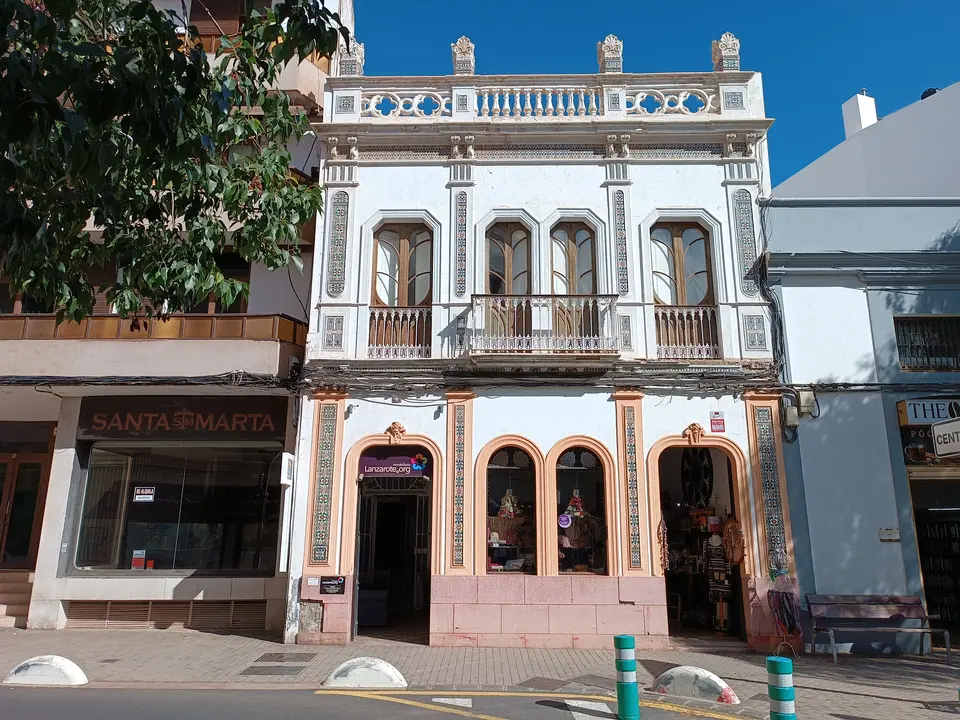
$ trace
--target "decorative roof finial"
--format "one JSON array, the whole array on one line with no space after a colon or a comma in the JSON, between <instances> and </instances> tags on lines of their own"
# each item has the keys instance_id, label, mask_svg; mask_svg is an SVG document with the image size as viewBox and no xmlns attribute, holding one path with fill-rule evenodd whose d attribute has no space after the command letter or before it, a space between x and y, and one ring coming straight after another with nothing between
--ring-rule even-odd
<instances>
[{"instance_id":1,"label":"decorative roof finial","mask_svg":"<svg viewBox=\"0 0 960 720\"><path fill-rule=\"evenodd\" d=\"M357 42L352 42L348 50L346 44L341 44L339 50L340 55L339 64L339 74L342 76L362 76L364 69L364 44Z\"/></svg>"},{"instance_id":2,"label":"decorative roof finial","mask_svg":"<svg viewBox=\"0 0 960 720\"><path fill-rule=\"evenodd\" d=\"M623 42L614 35L610 34L601 42L597 43L599 70L600 73L618 73L623 72Z\"/></svg>"},{"instance_id":3,"label":"decorative roof finial","mask_svg":"<svg viewBox=\"0 0 960 720\"><path fill-rule=\"evenodd\" d=\"M475 45L465 36L461 36L457 42L451 45L453 57L454 75L471 75L475 74Z\"/></svg>"},{"instance_id":4,"label":"decorative roof finial","mask_svg":"<svg viewBox=\"0 0 960 720\"><path fill-rule=\"evenodd\" d=\"M719 40L713 41L712 46L712 57L715 72L732 71L740 71L740 42L731 32L725 32Z\"/></svg>"}]
</instances>

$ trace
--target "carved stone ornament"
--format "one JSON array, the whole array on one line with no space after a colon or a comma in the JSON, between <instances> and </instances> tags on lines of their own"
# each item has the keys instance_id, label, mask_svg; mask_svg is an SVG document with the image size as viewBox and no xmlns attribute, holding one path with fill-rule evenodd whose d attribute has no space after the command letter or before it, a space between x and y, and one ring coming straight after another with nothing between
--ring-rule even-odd
<instances>
[{"instance_id":1,"label":"carved stone ornament","mask_svg":"<svg viewBox=\"0 0 960 720\"><path fill-rule=\"evenodd\" d=\"M690 445L696 445L700 444L706 432L704 428L697 423L691 423L682 433L682 437L687 440Z\"/></svg>"},{"instance_id":2,"label":"carved stone ornament","mask_svg":"<svg viewBox=\"0 0 960 720\"><path fill-rule=\"evenodd\" d=\"M747 157L755 157L756 146L759 139L759 134L753 133L747 133L745 136L747 151L746 150Z\"/></svg>"},{"instance_id":3,"label":"carved stone ornament","mask_svg":"<svg viewBox=\"0 0 960 720\"><path fill-rule=\"evenodd\" d=\"M715 72L730 71L740 71L740 42L731 32L727 32L718 40L712 42L712 58Z\"/></svg>"},{"instance_id":4,"label":"carved stone ornament","mask_svg":"<svg viewBox=\"0 0 960 720\"><path fill-rule=\"evenodd\" d=\"M362 76L364 67L364 43L352 42L349 47L344 43L340 45L339 52L340 56L339 65L339 72L341 76Z\"/></svg>"},{"instance_id":5,"label":"carved stone ornament","mask_svg":"<svg viewBox=\"0 0 960 720\"><path fill-rule=\"evenodd\" d=\"M347 142L349 146L348 153L348 160L358 160L359 157L358 152L357 141L357 137L350 136L352 137L347 137Z\"/></svg>"},{"instance_id":6,"label":"carved stone ornament","mask_svg":"<svg viewBox=\"0 0 960 720\"><path fill-rule=\"evenodd\" d=\"M450 158L454 160L462 159L462 153L460 148L461 136L451 136L450 139L451 148L450 151Z\"/></svg>"},{"instance_id":7,"label":"carved stone ornament","mask_svg":"<svg viewBox=\"0 0 960 720\"><path fill-rule=\"evenodd\" d=\"M451 45L455 75L471 75L475 74L475 45L465 36L463 36Z\"/></svg>"},{"instance_id":8,"label":"carved stone ornament","mask_svg":"<svg viewBox=\"0 0 960 720\"><path fill-rule=\"evenodd\" d=\"M475 136L471 135L463 136L466 144L465 149L465 159L475 159L475 150L474 146L475 140Z\"/></svg>"},{"instance_id":9,"label":"carved stone ornament","mask_svg":"<svg viewBox=\"0 0 960 720\"><path fill-rule=\"evenodd\" d=\"M723 148L723 153L724 157L732 157L735 151L734 147L737 137L736 133L727 133L725 136L725 140Z\"/></svg>"},{"instance_id":10,"label":"carved stone ornament","mask_svg":"<svg viewBox=\"0 0 960 720\"><path fill-rule=\"evenodd\" d=\"M406 433L406 429L400 422L393 422L385 431L389 438L389 444L398 444L403 441L403 437Z\"/></svg>"},{"instance_id":11,"label":"carved stone ornament","mask_svg":"<svg viewBox=\"0 0 960 720\"><path fill-rule=\"evenodd\" d=\"M603 41L598 43L598 61L600 73L619 73L623 71L623 42L614 35L610 34Z\"/></svg>"},{"instance_id":12,"label":"carved stone ornament","mask_svg":"<svg viewBox=\"0 0 960 720\"><path fill-rule=\"evenodd\" d=\"M329 137L326 142L328 150L328 160L336 160L340 159L339 151L338 146L339 141L337 137Z\"/></svg>"}]
</instances>

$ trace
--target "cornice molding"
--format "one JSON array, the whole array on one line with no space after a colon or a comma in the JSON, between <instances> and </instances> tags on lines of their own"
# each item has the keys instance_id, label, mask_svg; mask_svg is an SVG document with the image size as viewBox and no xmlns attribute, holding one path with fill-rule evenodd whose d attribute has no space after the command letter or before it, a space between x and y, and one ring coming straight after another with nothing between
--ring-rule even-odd
<instances>
[{"instance_id":1,"label":"cornice molding","mask_svg":"<svg viewBox=\"0 0 960 720\"><path fill-rule=\"evenodd\" d=\"M686 83L728 85L746 84L757 74L752 71L726 71L722 72L620 73L569 74L563 75L540 74L506 75L452 75L430 76L348 76L328 77L324 80L330 90L347 89L395 89L399 87L414 87L426 89L437 87L479 87L506 85L522 87L539 85L543 86L578 85L593 84L606 87L616 87L636 85L648 85L655 86Z\"/></svg>"}]
</instances>

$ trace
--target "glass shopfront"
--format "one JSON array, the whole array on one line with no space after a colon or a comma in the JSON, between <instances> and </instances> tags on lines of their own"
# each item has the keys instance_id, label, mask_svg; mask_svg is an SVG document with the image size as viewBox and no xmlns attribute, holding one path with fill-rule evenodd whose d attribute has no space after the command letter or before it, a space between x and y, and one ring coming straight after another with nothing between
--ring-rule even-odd
<instances>
[{"instance_id":1,"label":"glass shopfront","mask_svg":"<svg viewBox=\"0 0 960 720\"><path fill-rule=\"evenodd\" d=\"M83 402L78 436L85 473L74 556L75 571L101 573L188 572L192 574L273 575L276 567L281 511L281 471L287 400L283 398L129 398L92 398Z\"/></svg>"}]
</instances>

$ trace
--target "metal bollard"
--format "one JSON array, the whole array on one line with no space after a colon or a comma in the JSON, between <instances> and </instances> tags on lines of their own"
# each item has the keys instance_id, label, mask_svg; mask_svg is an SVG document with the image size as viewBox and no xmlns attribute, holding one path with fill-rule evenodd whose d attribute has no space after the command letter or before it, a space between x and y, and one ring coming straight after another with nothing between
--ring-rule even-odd
<instances>
[{"instance_id":1,"label":"metal bollard","mask_svg":"<svg viewBox=\"0 0 960 720\"><path fill-rule=\"evenodd\" d=\"M770 720L796 720L795 701L795 692L793 678L793 664L789 658L779 657L767 657L766 662L766 667L768 674L768 695L770 703Z\"/></svg>"},{"instance_id":2,"label":"metal bollard","mask_svg":"<svg viewBox=\"0 0 960 720\"><path fill-rule=\"evenodd\" d=\"M617 691L617 712L619 720L640 720L639 697L636 672L635 641L634 637L629 635L619 635L614 637L614 643L616 651Z\"/></svg>"}]
</instances>

